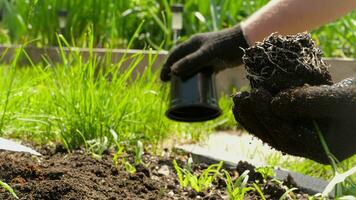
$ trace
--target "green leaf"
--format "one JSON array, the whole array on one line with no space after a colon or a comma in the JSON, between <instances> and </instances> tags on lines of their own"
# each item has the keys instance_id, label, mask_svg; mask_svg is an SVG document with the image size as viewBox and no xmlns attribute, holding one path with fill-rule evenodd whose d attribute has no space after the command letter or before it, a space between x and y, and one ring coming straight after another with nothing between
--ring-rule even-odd
<instances>
[{"instance_id":1,"label":"green leaf","mask_svg":"<svg viewBox=\"0 0 356 200\"><path fill-rule=\"evenodd\" d=\"M336 185L340 183L345 181L345 179L352 175L356 173L356 166L343 173L338 174L338 172L335 176L329 183L325 189L324 190L322 194L323 197L327 197Z\"/></svg>"},{"instance_id":2,"label":"green leaf","mask_svg":"<svg viewBox=\"0 0 356 200\"><path fill-rule=\"evenodd\" d=\"M263 193L261 189L257 184L253 183L253 184L255 188L259 194L261 196L262 200L266 200L266 198Z\"/></svg>"},{"instance_id":3,"label":"green leaf","mask_svg":"<svg viewBox=\"0 0 356 200\"><path fill-rule=\"evenodd\" d=\"M0 186L2 187L10 193L11 193L14 198L19 199L15 192L7 183L0 181Z\"/></svg>"}]
</instances>

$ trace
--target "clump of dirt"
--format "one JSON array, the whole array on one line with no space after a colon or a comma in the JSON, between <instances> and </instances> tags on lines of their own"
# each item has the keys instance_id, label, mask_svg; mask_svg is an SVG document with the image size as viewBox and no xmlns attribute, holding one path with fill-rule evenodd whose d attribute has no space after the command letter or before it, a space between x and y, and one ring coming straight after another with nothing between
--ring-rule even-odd
<instances>
[{"instance_id":1,"label":"clump of dirt","mask_svg":"<svg viewBox=\"0 0 356 200\"><path fill-rule=\"evenodd\" d=\"M143 157L143 164L135 165L136 173L131 173L125 170L123 163L115 165L113 161L113 156L116 152L108 151L99 159L83 150L77 150L70 154L56 151L54 148L44 148L38 150L44 155L41 157L37 157L22 153L0 152L0 180L7 182L16 192L20 199L53 200L76 199L125 199L130 200L145 199L203 199L218 200L227 198L226 187L226 183L222 177L217 178L210 189L203 192L199 192L181 187L172 164L172 159L177 159L178 164L183 167L187 161L187 155L182 155L160 157L145 154ZM238 165L236 170L230 170L229 172L234 179L245 170L248 169L252 172L248 185L250 186L254 183L259 184L267 199L277 199L286 191L281 184L271 181L266 181L262 180L260 175L255 171L253 166L246 163L242 163ZM194 164L192 167L194 174L198 174L209 166L205 164ZM14 199L10 194L0 187L0 199ZM130 154L123 154L118 160L125 160L132 163L134 159L134 155ZM247 196L253 199L260 199L257 192L251 191ZM299 194L300 199L305 199L305 195Z\"/></svg>"},{"instance_id":2,"label":"clump of dirt","mask_svg":"<svg viewBox=\"0 0 356 200\"><path fill-rule=\"evenodd\" d=\"M311 38L310 34L300 33L301 34L282 36L273 33L263 41L245 50L244 61L251 87L251 91L239 92L233 98L235 105L233 109L235 119L247 130L276 149L288 154L305 157L327 165L330 161L324 152L318 136L314 122L318 125L333 155L339 160L343 160L353 155L355 147L349 138L354 138L355 117L356 105L356 89L355 78L346 79L334 85L326 65L321 58L322 53Z\"/></svg>"},{"instance_id":3,"label":"clump of dirt","mask_svg":"<svg viewBox=\"0 0 356 200\"><path fill-rule=\"evenodd\" d=\"M317 47L312 39L310 34L304 33L299 33L301 34L282 36L273 33L262 42L258 42L255 46L245 49L245 53L243 59L246 69L248 73L247 77L249 80L252 88L257 88L261 87L267 90L272 94L276 94L283 90L305 85L303 84L316 85L331 85L332 83L331 77L327 69L327 65L321 59L322 54L321 50Z\"/></svg>"}]
</instances>

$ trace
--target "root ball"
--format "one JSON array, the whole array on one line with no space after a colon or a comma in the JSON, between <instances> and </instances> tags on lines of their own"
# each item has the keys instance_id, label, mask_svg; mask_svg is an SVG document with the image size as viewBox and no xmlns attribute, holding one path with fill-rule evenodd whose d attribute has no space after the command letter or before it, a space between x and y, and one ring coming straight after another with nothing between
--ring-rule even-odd
<instances>
[{"instance_id":1,"label":"root ball","mask_svg":"<svg viewBox=\"0 0 356 200\"><path fill-rule=\"evenodd\" d=\"M248 74L247 77L249 80L252 88L257 88L261 87L267 90L274 95L283 90L305 85L332 85L332 79L327 69L327 65L321 59L322 54L321 50L317 47L312 39L310 34L306 33L301 33L294 35L282 36L273 33L262 42L258 42L255 46L245 49L245 55L242 57Z\"/></svg>"}]
</instances>

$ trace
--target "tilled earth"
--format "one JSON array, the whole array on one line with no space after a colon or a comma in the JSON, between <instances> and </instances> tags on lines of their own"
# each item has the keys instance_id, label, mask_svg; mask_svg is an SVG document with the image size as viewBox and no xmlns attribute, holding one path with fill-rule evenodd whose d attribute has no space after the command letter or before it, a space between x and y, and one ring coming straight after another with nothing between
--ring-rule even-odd
<instances>
[{"instance_id":1,"label":"tilled earth","mask_svg":"<svg viewBox=\"0 0 356 200\"><path fill-rule=\"evenodd\" d=\"M38 200L45 199L51 200L78 199L174 199L227 199L225 180L219 177L208 191L198 193L190 189L184 189L180 187L175 171L172 165L173 157L167 156L158 157L150 155L143 155L143 164L136 165L136 173L131 173L123 167L123 164L116 165L113 161L114 152L106 151L103 156L99 158L87 153L83 150L78 150L68 154L59 146L56 148L43 148L39 150L43 155L42 157L32 156L28 154L8 152L0 152L0 180L4 181L10 185L15 191L19 198L29 200L34 199ZM228 171L234 179L245 170L250 170L249 186L257 182L263 191L267 199L278 199L285 193L286 188L274 181L270 180L263 180L262 175L254 171L254 167L244 162L240 162L236 169ZM176 155L175 158L180 166L184 166L188 156L182 155ZM7 192L0 187L0 199L15 199ZM128 154L122 154L118 161L124 159L129 162L133 162L135 156ZM260 197L256 192L252 191L246 195L245 199L260 199ZM193 165L194 173L198 173L208 165L201 164ZM299 194L294 191L293 195L298 199L307 199L306 195Z\"/></svg>"}]
</instances>

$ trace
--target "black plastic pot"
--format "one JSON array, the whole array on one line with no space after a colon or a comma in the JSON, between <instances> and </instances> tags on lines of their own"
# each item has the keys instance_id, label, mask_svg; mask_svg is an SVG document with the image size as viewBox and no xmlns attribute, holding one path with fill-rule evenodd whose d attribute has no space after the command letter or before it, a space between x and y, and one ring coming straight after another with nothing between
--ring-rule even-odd
<instances>
[{"instance_id":1,"label":"black plastic pot","mask_svg":"<svg viewBox=\"0 0 356 200\"><path fill-rule=\"evenodd\" d=\"M218 102L215 85L215 74L209 70L205 70L207 71L200 72L193 76L189 78L184 80L179 77L172 75L171 82L171 94L170 106L166 113L167 117L173 120L185 122L198 122L210 120L220 116L222 112L218 105Z\"/></svg>"}]
</instances>

